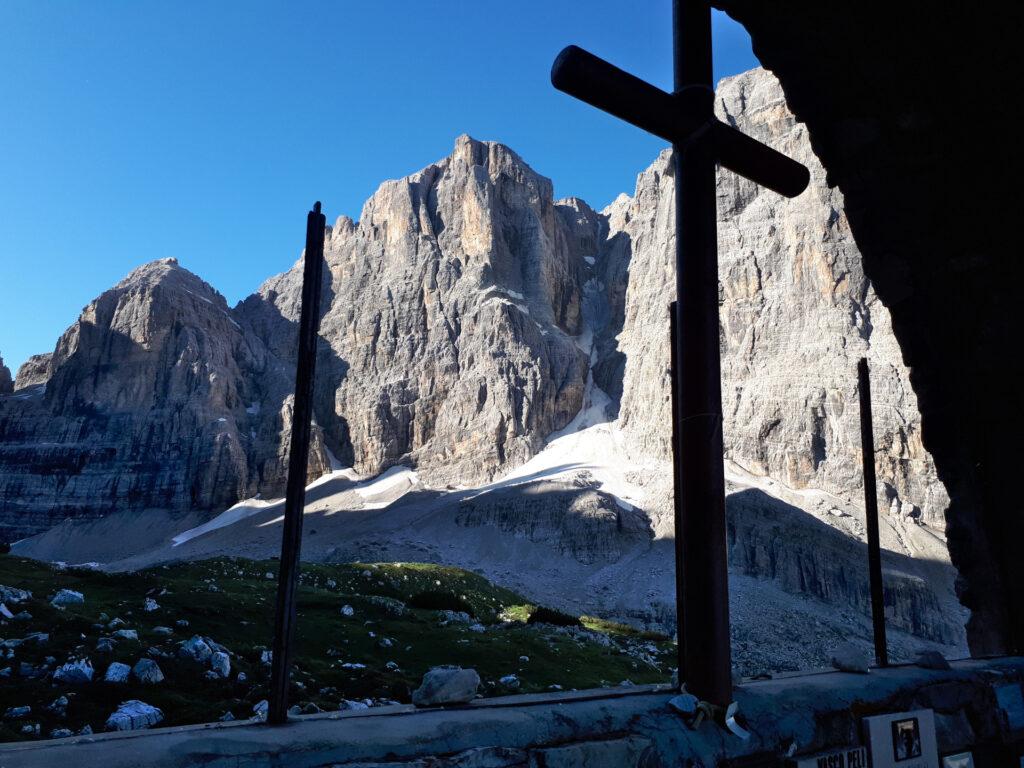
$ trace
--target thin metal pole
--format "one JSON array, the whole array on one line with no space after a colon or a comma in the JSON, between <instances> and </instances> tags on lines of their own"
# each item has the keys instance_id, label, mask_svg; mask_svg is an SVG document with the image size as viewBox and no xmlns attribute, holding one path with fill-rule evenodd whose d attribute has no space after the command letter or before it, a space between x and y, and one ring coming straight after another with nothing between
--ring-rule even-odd
<instances>
[{"instance_id":1,"label":"thin metal pole","mask_svg":"<svg viewBox=\"0 0 1024 768\"><path fill-rule=\"evenodd\" d=\"M879 667L888 666L888 660L884 606L884 597L880 549L873 427L869 368L867 358L860 358L858 365L858 376L863 473L865 504L872 617L876 662Z\"/></svg>"},{"instance_id":2,"label":"thin metal pole","mask_svg":"<svg viewBox=\"0 0 1024 768\"><path fill-rule=\"evenodd\" d=\"M709 132L682 145L674 143L677 309L675 393L679 403L679 458L682 474L681 523L676 535L682 537L685 662L687 691L705 701L725 708L732 700L728 587L719 334L715 158ZM673 0L674 97L688 113L698 115L698 123L713 121L713 100L711 44L711 11L707 0Z\"/></svg>"},{"instance_id":3,"label":"thin metal pole","mask_svg":"<svg viewBox=\"0 0 1024 768\"><path fill-rule=\"evenodd\" d=\"M326 219L322 213L320 202L316 202L307 219L306 239L293 416L275 619L268 722L281 725L287 721L288 693L296 613L296 592L298 579L305 491L312 413L313 392L323 270L323 250Z\"/></svg>"},{"instance_id":4,"label":"thin metal pole","mask_svg":"<svg viewBox=\"0 0 1024 768\"><path fill-rule=\"evenodd\" d=\"M681 453L679 440L680 424L680 406L677 388L673 385L671 398L672 416L672 441L674 504L674 529L677 533L674 537L675 575L675 598L677 626L676 634L677 640L677 679L680 686L686 681L686 647L684 631L685 621L683 566L684 556L681 532L683 527L682 510L682 478ZM676 379L679 368L677 349L677 301L672 301L669 306L670 326L670 373L673 383Z\"/></svg>"}]
</instances>

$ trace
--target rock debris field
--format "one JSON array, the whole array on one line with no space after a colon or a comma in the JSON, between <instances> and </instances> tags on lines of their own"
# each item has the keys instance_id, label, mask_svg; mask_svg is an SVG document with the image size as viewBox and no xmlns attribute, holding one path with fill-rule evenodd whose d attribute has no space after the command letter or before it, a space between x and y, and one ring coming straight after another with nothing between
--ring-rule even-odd
<instances>
[{"instance_id":1,"label":"rock debris field","mask_svg":"<svg viewBox=\"0 0 1024 768\"><path fill-rule=\"evenodd\" d=\"M271 654L277 562L225 558L161 567L135 573L111 575L89 569L47 565L7 555L0 557L0 741L51 738L108 730L128 730L203 722L265 717ZM480 696L669 681L675 650L670 638L590 617L577 617L535 605L473 573L438 565L394 564L305 565L302 575L294 672L290 696L293 715L414 702L422 706L456 703Z\"/></svg>"}]
</instances>

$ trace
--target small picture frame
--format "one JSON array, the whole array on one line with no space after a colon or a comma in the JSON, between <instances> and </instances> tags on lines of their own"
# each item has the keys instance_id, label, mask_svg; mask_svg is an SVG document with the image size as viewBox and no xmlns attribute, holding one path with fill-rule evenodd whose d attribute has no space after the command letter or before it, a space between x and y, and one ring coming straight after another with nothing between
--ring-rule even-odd
<instances>
[{"instance_id":1,"label":"small picture frame","mask_svg":"<svg viewBox=\"0 0 1024 768\"><path fill-rule=\"evenodd\" d=\"M922 745L920 725L917 717L909 717L904 719L896 720L891 722L893 756L894 762L900 762L922 756Z\"/></svg>"}]
</instances>

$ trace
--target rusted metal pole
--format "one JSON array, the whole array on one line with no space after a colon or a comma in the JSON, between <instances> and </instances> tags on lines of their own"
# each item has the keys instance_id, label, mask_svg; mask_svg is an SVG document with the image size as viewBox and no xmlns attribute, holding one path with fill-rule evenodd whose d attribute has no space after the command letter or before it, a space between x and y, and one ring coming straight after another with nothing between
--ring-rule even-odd
<instances>
[{"instance_id":1,"label":"rusted metal pole","mask_svg":"<svg viewBox=\"0 0 1024 768\"><path fill-rule=\"evenodd\" d=\"M326 218L321 212L321 203L317 201L307 217L306 240L292 427L276 608L268 718L269 723L280 724L287 722L288 692L296 617L296 602L309 445L313 407L313 392L324 259L323 253Z\"/></svg>"},{"instance_id":2,"label":"rusted metal pole","mask_svg":"<svg viewBox=\"0 0 1024 768\"><path fill-rule=\"evenodd\" d=\"M678 684L682 685L686 679L686 648L684 632L685 616L683 570L683 549L681 532L683 527L682 514L682 469L680 460L681 454L679 441L680 423L680 406L677 388L673 385L671 394L672 420L672 445L673 467L674 513L675 597L677 628L676 634L677 642L676 656ZM670 328L670 376L674 382L679 369L677 350L677 301L672 301L669 306Z\"/></svg>"},{"instance_id":3,"label":"rusted metal pole","mask_svg":"<svg viewBox=\"0 0 1024 768\"><path fill-rule=\"evenodd\" d=\"M676 361L673 384L678 402L679 458L681 469L681 525L675 533L682 538L685 665L687 692L722 708L731 703L732 695L721 393L716 214L716 176L714 148L710 134L674 146L677 316ZM707 0L673 0L674 95L683 110L701 122L713 120L713 99L711 43L711 10Z\"/></svg>"},{"instance_id":4,"label":"rusted metal pole","mask_svg":"<svg viewBox=\"0 0 1024 768\"><path fill-rule=\"evenodd\" d=\"M875 459L869 367L867 358L860 358L858 365L858 376L863 476L864 488L872 617L876 663L880 668L888 665L883 582L882 576L875 467Z\"/></svg>"}]
</instances>

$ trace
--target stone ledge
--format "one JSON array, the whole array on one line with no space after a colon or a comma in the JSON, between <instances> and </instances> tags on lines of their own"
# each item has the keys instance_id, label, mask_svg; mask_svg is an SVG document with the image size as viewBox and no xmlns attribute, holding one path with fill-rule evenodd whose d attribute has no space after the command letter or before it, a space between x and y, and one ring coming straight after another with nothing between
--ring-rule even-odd
<instances>
[{"instance_id":1,"label":"stone ledge","mask_svg":"<svg viewBox=\"0 0 1024 768\"><path fill-rule=\"evenodd\" d=\"M752 754L785 754L793 743L798 755L856 742L861 716L925 705L937 709L941 749L962 748L967 738L1002 744L1014 738L996 702L993 685L1018 684L1024 677L1024 658L1005 658L957 662L949 672L905 666L873 671L867 675L827 672L745 683L736 689L736 698L754 736L746 743L710 723L692 731L666 704L673 693L657 686L513 696L478 701L459 708L419 710L407 706L303 716L277 728L250 722L221 723L0 745L0 768L50 768L57 765L182 768L199 764L207 768L321 768L325 766L415 768L552 768L609 766L647 768L678 764L686 757L701 765Z\"/></svg>"}]
</instances>

